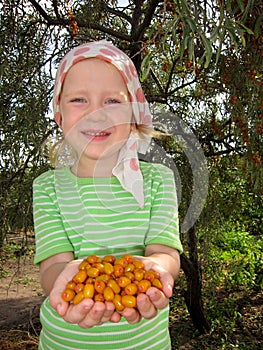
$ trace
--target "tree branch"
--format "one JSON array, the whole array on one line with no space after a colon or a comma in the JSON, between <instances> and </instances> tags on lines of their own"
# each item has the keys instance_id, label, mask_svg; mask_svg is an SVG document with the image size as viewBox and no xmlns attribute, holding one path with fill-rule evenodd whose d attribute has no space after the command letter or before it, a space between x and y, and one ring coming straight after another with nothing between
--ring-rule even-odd
<instances>
[{"instance_id":1,"label":"tree branch","mask_svg":"<svg viewBox=\"0 0 263 350\"><path fill-rule=\"evenodd\" d=\"M164 1L157 0L153 0L149 2L147 2L147 6L144 19L140 26L136 16L136 12L134 17L135 19L135 23L134 21L133 26L132 37L134 41L141 41L152 20L153 16L154 13L159 3L161 3ZM142 1L138 1L138 3L144 2ZM140 15L141 17L141 12Z\"/></svg>"},{"instance_id":2,"label":"tree branch","mask_svg":"<svg viewBox=\"0 0 263 350\"><path fill-rule=\"evenodd\" d=\"M180 58L176 58L173 62L173 64L169 74L168 80L166 85L165 92L167 94L169 90L170 85L171 85L173 73L176 65L179 59Z\"/></svg>"},{"instance_id":3,"label":"tree branch","mask_svg":"<svg viewBox=\"0 0 263 350\"><path fill-rule=\"evenodd\" d=\"M165 96L166 95L164 90L162 86L160 81L156 75L153 71L151 67L150 69L150 73L153 79L158 87L158 88L160 91L162 96Z\"/></svg>"},{"instance_id":4,"label":"tree branch","mask_svg":"<svg viewBox=\"0 0 263 350\"><path fill-rule=\"evenodd\" d=\"M57 0L52 0L54 11L56 15L56 16L59 20L61 17L58 10L58 5Z\"/></svg>"},{"instance_id":5,"label":"tree branch","mask_svg":"<svg viewBox=\"0 0 263 350\"><path fill-rule=\"evenodd\" d=\"M105 2L102 2L102 8L107 12L117 16L118 17L125 19L125 20L131 24L132 22L132 18L125 13L125 12L117 10L108 6Z\"/></svg>"},{"instance_id":6,"label":"tree branch","mask_svg":"<svg viewBox=\"0 0 263 350\"><path fill-rule=\"evenodd\" d=\"M55 24L54 23L54 19L51 18L42 7L39 3L34 0L29 0L29 1L32 5L43 18L49 23Z\"/></svg>"},{"instance_id":7,"label":"tree branch","mask_svg":"<svg viewBox=\"0 0 263 350\"><path fill-rule=\"evenodd\" d=\"M78 26L81 27L97 30L110 35L118 39L130 42L131 40L131 39L130 35L124 33L118 32L108 27L105 27L97 23L91 23L93 22L88 23L80 21L79 22L76 18Z\"/></svg>"},{"instance_id":8,"label":"tree branch","mask_svg":"<svg viewBox=\"0 0 263 350\"><path fill-rule=\"evenodd\" d=\"M81 27L97 30L112 36L121 40L127 41L129 42L131 41L131 37L127 34L118 32L108 27L105 27L97 23L95 23L77 20L76 18L78 26ZM42 7L34 0L28 0L30 1L32 5L44 19L47 23L49 25L59 25L66 26L69 24L69 20L60 17L58 18L54 18L50 17Z\"/></svg>"}]
</instances>

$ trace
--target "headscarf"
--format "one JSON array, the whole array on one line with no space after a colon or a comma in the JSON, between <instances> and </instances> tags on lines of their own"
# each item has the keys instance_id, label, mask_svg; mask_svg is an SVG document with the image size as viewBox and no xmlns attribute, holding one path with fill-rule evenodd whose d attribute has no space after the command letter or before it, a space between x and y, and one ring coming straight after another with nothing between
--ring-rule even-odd
<instances>
[{"instance_id":1,"label":"headscarf","mask_svg":"<svg viewBox=\"0 0 263 350\"><path fill-rule=\"evenodd\" d=\"M106 40L86 43L76 47L67 53L61 61L56 75L53 99L53 108L56 121L61 118L59 106L61 89L66 75L72 66L82 60L89 58L97 58L113 64L119 71L128 89L134 118L137 125L142 124L147 127L152 128L152 118L148 103L145 98L138 76L136 69L131 59L122 51ZM142 208L144 204L143 179L139 165L138 156L138 152L145 154L149 146L151 137L145 133L142 138L135 132L131 131L129 138L120 151L117 162L111 173L118 178L123 188L132 194Z\"/></svg>"}]
</instances>

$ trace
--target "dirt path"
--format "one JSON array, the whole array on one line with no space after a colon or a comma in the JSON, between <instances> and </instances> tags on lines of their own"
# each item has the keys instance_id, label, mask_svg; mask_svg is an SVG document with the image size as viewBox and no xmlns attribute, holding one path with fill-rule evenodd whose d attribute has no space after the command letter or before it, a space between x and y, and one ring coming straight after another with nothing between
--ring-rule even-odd
<instances>
[{"instance_id":1,"label":"dirt path","mask_svg":"<svg viewBox=\"0 0 263 350\"><path fill-rule=\"evenodd\" d=\"M39 279L39 273L38 268L33 265L33 257L25 257L27 258L13 259L7 259L2 265L2 272L3 278L1 278L0 299L0 312L1 316L0 323L0 328L7 328L12 325L19 324L20 319L23 323L26 317L30 316L43 300L44 295L40 286Z\"/></svg>"}]
</instances>

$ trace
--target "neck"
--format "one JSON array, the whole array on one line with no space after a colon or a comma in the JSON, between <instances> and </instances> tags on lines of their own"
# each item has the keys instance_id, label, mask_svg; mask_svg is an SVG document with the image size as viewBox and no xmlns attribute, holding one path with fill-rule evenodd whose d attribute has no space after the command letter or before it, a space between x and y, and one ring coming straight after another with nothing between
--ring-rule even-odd
<instances>
[{"instance_id":1,"label":"neck","mask_svg":"<svg viewBox=\"0 0 263 350\"><path fill-rule=\"evenodd\" d=\"M79 159L79 161L74 164L71 168L72 173L78 177L83 178L104 178L113 176L112 171L115 165L116 165L117 159L109 159L95 160Z\"/></svg>"}]
</instances>

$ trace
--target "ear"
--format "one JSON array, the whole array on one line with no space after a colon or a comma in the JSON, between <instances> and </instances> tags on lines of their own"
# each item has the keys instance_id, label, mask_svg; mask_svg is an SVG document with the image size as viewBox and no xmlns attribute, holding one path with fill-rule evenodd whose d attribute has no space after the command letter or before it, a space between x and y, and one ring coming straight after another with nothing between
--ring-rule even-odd
<instances>
[{"instance_id":1,"label":"ear","mask_svg":"<svg viewBox=\"0 0 263 350\"><path fill-rule=\"evenodd\" d=\"M62 123L62 117L60 112L56 112L55 117L54 115L55 120L59 127L61 127Z\"/></svg>"}]
</instances>

